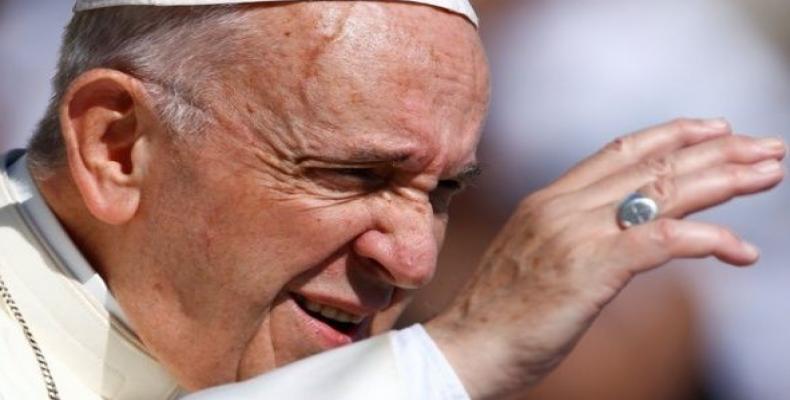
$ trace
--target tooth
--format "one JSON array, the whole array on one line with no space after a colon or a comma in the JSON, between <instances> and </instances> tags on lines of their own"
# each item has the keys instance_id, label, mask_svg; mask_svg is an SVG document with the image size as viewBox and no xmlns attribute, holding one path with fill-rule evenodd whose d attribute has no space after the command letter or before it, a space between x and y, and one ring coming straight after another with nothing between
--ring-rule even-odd
<instances>
[{"instance_id":1,"label":"tooth","mask_svg":"<svg viewBox=\"0 0 790 400\"><path fill-rule=\"evenodd\" d=\"M320 312L324 317L332 319L336 319L338 312L337 310L329 307L323 307Z\"/></svg>"},{"instance_id":2,"label":"tooth","mask_svg":"<svg viewBox=\"0 0 790 400\"><path fill-rule=\"evenodd\" d=\"M322 307L318 304L308 301L305 303L305 307L310 311L318 313L320 312Z\"/></svg>"},{"instance_id":3,"label":"tooth","mask_svg":"<svg viewBox=\"0 0 790 400\"><path fill-rule=\"evenodd\" d=\"M348 321L346 321L354 324L358 324L362 322L365 318L364 316L360 316L349 314L346 315Z\"/></svg>"},{"instance_id":4,"label":"tooth","mask_svg":"<svg viewBox=\"0 0 790 400\"><path fill-rule=\"evenodd\" d=\"M351 321L351 316L347 314L339 311L335 319L338 321L345 323L347 323Z\"/></svg>"},{"instance_id":5,"label":"tooth","mask_svg":"<svg viewBox=\"0 0 790 400\"><path fill-rule=\"evenodd\" d=\"M359 316L342 311L335 308L319 304L303 298L302 305L308 310L321 315L326 318L332 319L340 322L358 324L362 322L365 318L364 316Z\"/></svg>"}]
</instances>

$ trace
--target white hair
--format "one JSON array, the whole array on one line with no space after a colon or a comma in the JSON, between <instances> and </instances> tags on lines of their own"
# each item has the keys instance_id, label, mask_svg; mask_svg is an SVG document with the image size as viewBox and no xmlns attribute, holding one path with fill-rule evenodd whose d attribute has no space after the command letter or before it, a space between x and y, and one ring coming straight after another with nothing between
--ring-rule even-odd
<instances>
[{"instance_id":1,"label":"white hair","mask_svg":"<svg viewBox=\"0 0 790 400\"><path fill-rule=\"evenodd\" d=\"M58 109L63 97L71 82L86 71L96 68L108 68L122 71L140 79L153 98L159 116L173 134L197 133L212 118L203 105L217 86L219 71L235 62L234 50L239 42L236 38L243 33L244 12L235 6L173 7L125 6L76 13L65 30L57 72L53 80L53 96L46 112L29 144L29 158L35 170L48 171L63 165L65 161L65 150L60 128Z\"/></svg>"}]
</instances>

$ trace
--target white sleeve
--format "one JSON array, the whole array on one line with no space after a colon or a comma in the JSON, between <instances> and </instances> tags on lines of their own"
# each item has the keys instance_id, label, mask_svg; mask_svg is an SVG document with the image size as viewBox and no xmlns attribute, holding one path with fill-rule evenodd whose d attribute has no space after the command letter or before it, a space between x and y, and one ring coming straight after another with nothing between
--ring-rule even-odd
<instances>
[{"instance_id":1,"label":"white sleeve","mask_svg":"<svg viewBox=\"0 0 790 400\"><path fill-rule=\"evenodd\" d=\"M409 393L409 399L420 400L469 400L469 397L462 383L449 363L435 343L422 326L418 324L404 330L392 333L391 338L397 366L407 385Z\"/></svg>"},{"instance_id":2,"label":"white sleeve","mask_svg":"<svg viewBox=\"0 0 790 400\"><path fill-rule=\"evenodd\" d=\"M431 338L419 324L407 329L376 337L302 360L245 382L217 387L186 396L183 400L276 399L303 400L325 399L342 400L368 400L372 398L379 400L467 400L468 396L459 380Z\"/></svg>"}]
</instances>

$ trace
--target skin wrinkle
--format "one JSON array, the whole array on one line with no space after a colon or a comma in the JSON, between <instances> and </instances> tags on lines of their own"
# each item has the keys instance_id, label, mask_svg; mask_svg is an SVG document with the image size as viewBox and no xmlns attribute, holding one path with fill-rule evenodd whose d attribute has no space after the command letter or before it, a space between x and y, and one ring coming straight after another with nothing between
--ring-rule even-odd
<instances>
[{"instance_id":1,"label":"skin wrinkle","mask_svg":"<svg viewBox=\"0 0 790 400\"><path fill-rule=\"evenodd\" d=\"M293 127L294 125L295 124L290 125ZM292 128L292 130L293 130L293 129Z\"/></svg>"},{"instance_id":2,"label":"skin wrinkle","mask_svg":"<svg viewBox=\"0 0 790 400\"><path fill-rule=\"evenodd\" d=\"M312 61L310 64L313 65Z\"/></svg>"},{"instance_id":3,"label":"skin wrinkle","mask_svg":"<svg viewBox=\"0 0 790 400\"><path fill-rule=\"evenodd\" d=\"M294 132L297 128L293 125L289 131ZM290 122L293 124L298 123L301 122L298 120ZM315 107L308 107L308 109L317 108ZM400 74L403 75L408 75L407 73L405 74ZM311 63L312 66L315 63ZM354 92L356 93L360 92L358 91Z\"/></svg>"},{"instance_id":4,"label":"skin wrinkle","mask_svg":"<svg viewBox=\"0 0 790 400\"><path fill-rule=\"evenodd\" d=\"M319 296L353 303L371 313L372 334L389 330L415 291L433 277L438 250L445 237L446 215L435 213L429 199L439 180L451 179L474 163L488 90L470 83L487 81L487 77L469 78L475 73L488 74L476 30L464 18L421 5L389 2L357 3L322 1L244 8L246 22L238 44L215 84L207 110L213 117L202 134L175 140L153 111L138 115L142 157L132 159L132 172L141 194L139 206L125 224L101 224L85 207L78 194L51 202L83 248L96 249L93 259L147 348L188 391L244 379L331 348L303 324L290 293ZM336 170L340 168L358 167L361 156L392 171L379 190L372 190ZM317 37L335 32L314 61L308 57ZM135 110L150 111L140 95L134 92ZM313 80L304 79L304 62L315 66ZM456 85L449 74L454 70L464 85ZM309 167L321 172L321 180L306 172ZM103 193L118 190L109 180ZM468 109L480 110L477 116L466 115ZM298 94L302 87L307 95L305 102ZM299 165L311 159L317 165Z\"/></svg>"},{"instance_id":5,"label":"skin wrinkle","mask_svg":"<svg viewBox=\"0 0 790 400\"><path fill-rule=\"evenodd\" d=\"M281 152L269 153L262 148L258 150L259 144L254 135L247 135L244 139L233 136L229 138L226 136L221 139L226 140L231 140L235 141L240 145L253 147L256 160L261 162L268 167L268 173L261 177L261 183L266 185L272 189L274 193L279 193L284 195L277 200L282 200L295 197L299 195L300 191L308 188L304 181L297 181L295 186L292 177L298 173L298 167L287 161L289 157L285 157ZM229 131L249 132L228 118L220 117L217 119L219 124ZM232 170L228 171L227 175L231 176L244 169L254 170L259 169L259 166L252 164L242 164ZM265 146L269 149L275 149L280 146ZM268 135L276 139L280 135Z\"/></svg>"}]
</instances>

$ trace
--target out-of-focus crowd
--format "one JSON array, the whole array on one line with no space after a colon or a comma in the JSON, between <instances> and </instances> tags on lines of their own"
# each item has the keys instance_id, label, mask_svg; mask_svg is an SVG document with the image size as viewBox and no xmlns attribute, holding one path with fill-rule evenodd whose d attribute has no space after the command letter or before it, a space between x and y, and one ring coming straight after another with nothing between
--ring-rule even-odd
<instances>
[{"instance_id":1,"label":"out-of-focus crowd","mask_svg":"<svg viewBox=\"0 0 790 400\"><path fill-rule=\"evenodd\" d=\"M790 141L790 23L790 2L783 0L480 0L476 4L482 20L481 33L489 52L494 86L491 114L479 155L486 171L474 189L457 200L437 279L415 303L406 318L415 321L430 316L448 302L516 203L526 194L556 178L563 171L616 136L678 116L727 117L739 133L780 136ZM725 221L763 249L762 261L752 270L734 270L708 260L682 262L640 278L612 305L561 368L527 397L531 399L651 399L778 400L790 397L790 214L790 187L732 204L698 218ZM49 81L56 61L60 32L71 14L69 1L27 0L0 0L0 150L23 146L43 111L49 96Z\"/></svg>"}]
</instances>

